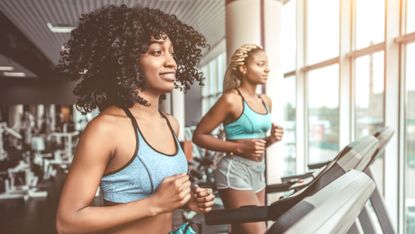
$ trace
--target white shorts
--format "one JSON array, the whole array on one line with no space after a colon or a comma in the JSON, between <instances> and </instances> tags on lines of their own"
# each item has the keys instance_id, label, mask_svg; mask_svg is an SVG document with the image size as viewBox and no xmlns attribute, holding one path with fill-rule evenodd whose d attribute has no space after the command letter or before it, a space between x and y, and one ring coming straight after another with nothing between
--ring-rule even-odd
<instances>
[{"instance_id":1,"label":"white shorts","mask_svg":"<svg viewBox=\"0 0 415 234\"><path fill-rule=\"evenodd\" d=\"M229 188L237 190L251 190L255 192L259 192L265 188L265 163L263 159L261 162L250 160L240 156L227 156L222 158L218 165L217 169L215 171L215 181L217 189L227 189Z\"/></svg>"}]
</instances>

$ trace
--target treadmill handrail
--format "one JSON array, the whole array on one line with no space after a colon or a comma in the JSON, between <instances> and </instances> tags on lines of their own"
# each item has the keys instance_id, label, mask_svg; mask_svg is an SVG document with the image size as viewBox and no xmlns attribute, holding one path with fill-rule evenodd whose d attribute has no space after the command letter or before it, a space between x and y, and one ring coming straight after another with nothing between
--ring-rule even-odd
<instances>
[{"instance_id":1,"label":"treadmill handrail","mask_svg":"<svg viewBox=\"0 0 415 234\"><path fill-rule=\"evenodd\" d=\"M315 163L311 163L307 165L308 169L312 170L319 169L325 166L332 161L330 160L328 161L321 162Z\"/></svg>"},{"instance_id":2,"label":"treadmill handrail","mask_svg":"<svg viewBox=\"0 0 415 234\"><path fill-rule=\"evenodd\" d=\"M315 208L308 212L287 230L285 233L346 233L358 216L373 192L376 186L372 179L364 173L356 170L351 170L331 183L314 195L306 198L302 202L310 204ZM284 225L283 220L291 214L298 215L299 211L294 210L300 206L295 206L277 220L274 225L280 225L280 228L276 229L282 231ZM274 234L282 232L280 232L268 232Z\"/></svg>"}]
</instances>

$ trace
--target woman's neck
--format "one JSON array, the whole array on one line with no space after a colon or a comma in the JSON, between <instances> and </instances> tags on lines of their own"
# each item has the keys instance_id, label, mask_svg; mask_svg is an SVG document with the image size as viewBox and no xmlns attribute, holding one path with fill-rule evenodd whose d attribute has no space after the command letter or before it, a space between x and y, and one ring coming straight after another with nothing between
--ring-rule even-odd
<instances>
[{"instance_id":1,"label":"woman's neck","mask_svg":"<svg viewBox=\"0 0 415 234\"><path fill-rule=\"evenodd\" d=\"M237 88L240 90L245 94L246 98L250 99L256 97L256 91L257 85L255 84L251 84L243 82L242 82L240 86Z\"/></svg>"},{"instance_id":2,"label":"woman's neck","mask_svg":"<svg viewBox=\"0 0 415 234\"><path fill-rule=\"evenodd\" d=\"M149 105L143 105L138 103L134 103L133 107L131 109L133 113L137 113L137 115L141 115L145 113L146 116L154 116L159 115L159 101L160 95L151 93L150 92L142 91L143 92L139 92L139 96L141 97L148 102Z\"/></svg>"}]
</instances>

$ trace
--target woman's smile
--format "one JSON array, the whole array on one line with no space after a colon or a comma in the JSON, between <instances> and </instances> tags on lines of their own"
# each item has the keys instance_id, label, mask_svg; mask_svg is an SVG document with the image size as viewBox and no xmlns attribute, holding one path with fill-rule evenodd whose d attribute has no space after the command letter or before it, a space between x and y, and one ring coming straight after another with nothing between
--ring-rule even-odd
<instances>
[{"instance_id":1,"label":"woman's smile","mask_svg":"<svg viewBox=\"0 0 415 234\"><path fill-rule=\"evenodd\" d=\"M159 73L159 77L164 80L171 82L174 82L176 79L176 72L174 71L170 72L167 72Z\"/></svg>"}]
</instances>

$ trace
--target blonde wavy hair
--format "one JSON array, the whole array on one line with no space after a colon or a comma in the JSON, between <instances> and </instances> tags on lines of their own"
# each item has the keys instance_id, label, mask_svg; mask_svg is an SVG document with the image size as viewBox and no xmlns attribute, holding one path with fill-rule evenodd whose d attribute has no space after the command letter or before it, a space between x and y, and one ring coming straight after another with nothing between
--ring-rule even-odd
<instances>
[{"instance_id":1,"label":"blonde wavy hair","mask_svg":"<svg viewBox=\"0 0 415 234\"><path fill-rule=\"evenodd\" d=\"M225 91L238 87L240 83L241 75L240 70L239 72L238 67L244 65L248 57L253 54L259 51L263 51L263 48L257 45L253 44L245 44L241 46L232 54L229 64L225 73L223 87L223 92L227 92Z\"/></svg>"}]
</instances>

